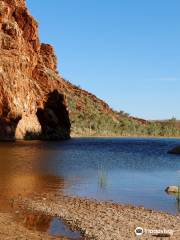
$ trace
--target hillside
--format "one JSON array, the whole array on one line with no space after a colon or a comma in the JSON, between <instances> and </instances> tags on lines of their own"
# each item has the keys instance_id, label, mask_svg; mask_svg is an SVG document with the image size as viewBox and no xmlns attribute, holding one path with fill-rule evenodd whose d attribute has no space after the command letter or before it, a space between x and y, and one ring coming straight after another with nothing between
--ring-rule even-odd
<instances>
[{"instance_id":1,"label":"hillside","mask_svg":"<svg viewBox=\"0 0 180 240\"><path fill-rule=\"evenodd\" d=\"M62 79L62 91L65 93L67 101L71 123L71 132L72 136L163 136L168 136L166 137L175 136L180 136L180 122L173 118L168 120L160 121L149 121L139 118L133 117L126 113L122 111L118 112L114 110L106 103L92 94L73 85L68 81Z\"/></svg>"}]
</instances>

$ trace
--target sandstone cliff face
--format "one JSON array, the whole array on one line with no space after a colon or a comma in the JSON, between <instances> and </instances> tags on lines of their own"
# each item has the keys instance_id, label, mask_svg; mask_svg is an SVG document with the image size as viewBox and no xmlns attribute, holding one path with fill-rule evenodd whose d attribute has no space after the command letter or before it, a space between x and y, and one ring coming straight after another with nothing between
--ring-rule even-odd
<instances>
[{"instance_id":1,"label":"sandstone cliff face","mask_svg":"<svg viewBox=\"0 0 180 240\"><path fill-rule=\"evenodd\" d=\"M50 45L40 43L38 35L38 24L28 12L24 0L0 0L0 139L7 140L12 139L37 138L58 139L70 137L70 124L68 111L66 106L66 102L61 90L61 80L56 71L56 58L53 49Z\"/></svg>"},{"instance_id":2,"label":"sandstone cliff face","mask_svg":"<svg viewBox=\"0 0 180 240\"><path fill-rule=\"evenodd\" d=\"M104 102L92 94L75 86L61 77L56 70L57 61L52 45L41 43L38 36L38 24L29 13L24 0L0 0L0 140L29 139L60 139L69 138L70 134L70 126L72 125L71 131L73 135L87 135L96 133L100 135L107 134L113 134L109 127L118 125L119 116Z\"/></svg>"}]
</instances>

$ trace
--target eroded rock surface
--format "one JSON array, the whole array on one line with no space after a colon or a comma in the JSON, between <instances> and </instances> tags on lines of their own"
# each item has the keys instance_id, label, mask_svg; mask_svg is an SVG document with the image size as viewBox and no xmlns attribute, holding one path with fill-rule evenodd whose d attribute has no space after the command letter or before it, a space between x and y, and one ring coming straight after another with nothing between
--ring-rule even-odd
<instances>
[{"instance_id":1,"label":"eroded rock surface","mask_svg":"<svg viewBox=\"0 0 180 240\"><path fill-rule=\"evenodd\" d=\"M62 79L58 74L56 68L57 60L52 46L40 42L38 35L38 24L29 13L24 0L0 0L0 139L5 140L37 138L55 139L68 138L70 135L70 124L68 112L66 105L66 100L63 94ZM49 100L50 95L51 99Z\"/></svg>"}]
</instances>

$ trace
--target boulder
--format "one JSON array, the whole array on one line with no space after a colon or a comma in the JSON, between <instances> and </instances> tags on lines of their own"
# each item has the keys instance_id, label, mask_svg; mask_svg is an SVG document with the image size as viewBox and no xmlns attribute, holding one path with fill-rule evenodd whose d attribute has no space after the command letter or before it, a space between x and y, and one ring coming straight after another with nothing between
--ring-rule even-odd
<instances>
[{"instance_id":1,"label":"boulder","mask_svg":"<svg viewBox=\"0 0 180 240\"><path fill-rule=\"evenodd\" d=\"M171 193L176 193L180 192L180 187L176 186L168 186L165 190L166 192Z\"/></svg>"},{"instance_id":2,"label":"boulder","mask_svg":"<svg viewBox=\"0 0 180 240\"><path fill-rule=\"evenodd\" d=\"M180 154L180 146L177 146L169 151L168 152L168 153L173 154Z\"/></svg>"}]
</instances>

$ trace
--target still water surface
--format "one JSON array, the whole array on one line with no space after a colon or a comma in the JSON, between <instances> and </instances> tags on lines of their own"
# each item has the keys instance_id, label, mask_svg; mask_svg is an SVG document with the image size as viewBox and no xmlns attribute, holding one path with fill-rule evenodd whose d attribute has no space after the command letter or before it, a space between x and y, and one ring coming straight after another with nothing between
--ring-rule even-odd
<instances>
[{"instance_id":1,"label":"still water surface","mask_svg":"<svg viewBox=\"0 0 180 240\"><path fill-rule=\"evenodd\" d=\"M178 213L178 199L165 193L164 190L168 185L175 185L180 184L180 156L167 154L167 151L180 143L180 139L155 139L133 138L76 138L67 141L57 142L44 142L36 141L9 143L0 143L0 203L4 201L19 194L24 195L35 193L52 192L61 194L82 196L105 200L111 200L115 202L126 203L137 205L142 205L146 207L173 213Z\"/></svg>"}]
</instances>

